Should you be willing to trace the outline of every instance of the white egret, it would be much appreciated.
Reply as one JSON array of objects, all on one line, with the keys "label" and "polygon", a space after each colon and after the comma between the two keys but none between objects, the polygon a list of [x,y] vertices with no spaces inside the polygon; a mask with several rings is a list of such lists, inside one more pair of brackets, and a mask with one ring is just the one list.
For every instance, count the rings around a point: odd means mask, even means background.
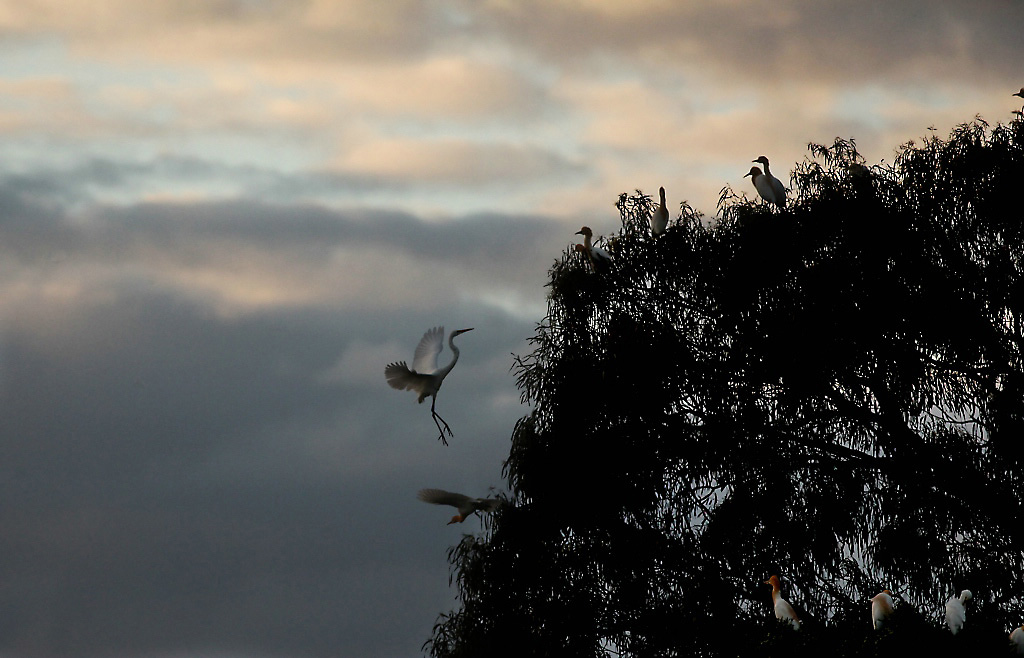
[{"label": "white egret", "polygon": [[962,629],[965,623],[966,617],[965,603],[971,599],[972,595],[971,591],[966,589],[961,592],[959,598],[952,597],[946,602],[945,610],[946,622],[951,632],[955,635]]},{"label": "white egret", "polygon": [[1017,655],[1024,655],[1024,626],[1014,629],[1009,636],[1009,641],[1011,646]]},{"label": "white egret", "polygon": [[458,493],[450,492],[438,489],[423,489],[418,492],[418,498],[423,501],[434,504],[454,506],[459,513],[452,517],[448,524],[464,522],[468,516],[476,512],[491,512],[501,504],[501,500],[497,498],[474,498]]},{"label": "white egret", "polygon": [[875,630],[881,629],[887,619],[894,611],[893,601],[890,590],[886,589],[875,596],[871,598],[871,614],[872,624]]},{"label": "white egret", "polygon": [[660,203],[658,207],[652,215],[650,219],[650,223],[652,235],[656,236],[661,234],[666,231],[669,219],[669,213],[666,204],[666,193],[664,187],[660,187]]},{"label": "white egret", "polygon": [[447,342],[452,354],[452,361],[443,368],[437,368],[437,359],[442,349],[444,327],[436,327],[425,332],[415,351],[412,370],[404,361],[388,364],[385,369],[385,376],[388,384],[393,388],[399,390],[411,390],[418,393],[418,403],[422,403],[427,396],[432,397],[431,413],[440,434],[439,439],[447,446],[444,434],[446,430],[449,436],[453,436],[450,426],[435,412],[436,395],[445,378],[455,365],[459,358],[460,352],[453,342],[454,338],[463,333],[474,330],[471,328],[452,331]]},{"label": "white egret", "polygon": [[772,591],[773,607],[776,616],[780,621],[788,623],[795,630],[799,630],[801,622],[796,612],[790,603],[781,597],[780,581],[778,575],[773,575],[764,583],[772,586]]},{"label": "white egret", "polygon": [[[592,268],[596,272],[602,272],[607,270],[611,263],[612,257],[610,253],[592,244],[592,231],[588,226],[584,226],[575,234],[584,236],[584,243],[581,249],[586,252]],[[580,249],[575,250],[580,251]]]},{"label": "white egret", "polygon": [[757,191],[761,198],[770,203],[775,203],[775,196],[770,183],[759,168],[755,166],[751,168],[749,172],[744,177],[750,176]]},{"label": "white egret", "polygon": [[[781,208],[784,208],[786,204],[786,190],[782,182],[771,174],[768,158],[763,155],[751,162],[760,163],[764,165],[764,176],[770,186],[774,199],[765,199],[774,203]],[[759,192],[764,199],[764,195],[758,187]]]}]

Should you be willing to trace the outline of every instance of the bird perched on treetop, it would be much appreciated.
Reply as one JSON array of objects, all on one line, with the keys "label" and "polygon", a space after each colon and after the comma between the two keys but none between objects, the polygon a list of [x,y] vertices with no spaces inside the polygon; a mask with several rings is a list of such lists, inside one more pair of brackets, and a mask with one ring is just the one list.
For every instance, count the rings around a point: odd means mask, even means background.
[{"label": "bird perched on treetop", "polygon": [[607,270],[611,263],[612,257],[610,253],[592,244],[592,231],[588,226],[584,226],[576,234],[584,236],[584,243],[581,250],[578,244],[576,250],[586,253],[589,261],[594,272],[602,272]]},{"label": "bird perched on treetop", "polygon": [[[784,208],[786,204],[786,190],[782,182],[771,174],[768,158],[763,155],[751,162],[760,163],[764,165],[763,181],[761,185],[758,184],[759,177],[754,177],[754,167],[749,173],[753,178],[754,183],[761,197],[767,201],[775,204],[781,208]],[[770,189],[770,195],[766,195],[762,188],[763,187]]]},{"label": "bird perched on treetop", "polygon": [[780,579],[777,575],[773,575],[764,583],[772,586],[772,598],[775,615],[780,621],[788,623],[795,630],[799,630],[801,622],[794,609],[787,600],[781,597]]},{"label": "bird perched on treetop", "polygon": [[455,365],[459,358],[460,352],[453,342],[454,338],[463,333],[474,330],[471,328],[452,331],[447,343],[452,353],[452,361],[443,368],[437,368],[437,359],[442,349],[444,327],[436,327],[425,332],[415,351],[412,370],[404,361],[388,364],[385,369],[385,376],[388,384],[393,388],[399,390],[411,390],[418,393],[418,403],[422,403],[427,396],[432,397],[431,412],[440,433],[439,438],[444,445],[448,445],[444,435],[445,429],[449,436],[453,436],[450,426],[435,412],[436,395],[445,378]]},{"label": "bird perched on treetop", "polygon": [[955,635],[962,629],[965,623],[966,617],[965,603],[971,599],[972,595],[971,591],[966,589],[961,592],[959,598],[951,597],[947,602],[945,608],[947,624],[951,632]]},{"label": "bird perched on treetop", "polygon": [[883,626],[887,619],[894,612],[893,601],[890,590],[886,589],[875,596],[871,598],[871,618],[874,629],[878,630]]},{"label": "bird perched on treetop", "polygon": [[[1017,655],[1024,655],[1024,626],[1014,629],[1009,636],[1009,641],[1012,648],[1013,648]],[[1023,88],[1021,92],[1024,92]]]},{"label": "bird perched on treetop", "polygon": [[450,492],[438,489],[423,489],[418,492],[418,498],[423,501],[434,504],[454,506],[459,512],[447,524],[464,522],[468,516],[476,512],[491,512],[501,504],[501,500],[497,498],[474,498],[458,493]]},{"label": "bird perched on treetop", "polygon": [[669,219],[669,213],[666,204],[666,193],[664,187],[661,187],[659,191],[660,193],[660,203],[658,207],[652,215],[650,219],[650,223],[652,235],[656,236],[661,234],[666,231]]}]

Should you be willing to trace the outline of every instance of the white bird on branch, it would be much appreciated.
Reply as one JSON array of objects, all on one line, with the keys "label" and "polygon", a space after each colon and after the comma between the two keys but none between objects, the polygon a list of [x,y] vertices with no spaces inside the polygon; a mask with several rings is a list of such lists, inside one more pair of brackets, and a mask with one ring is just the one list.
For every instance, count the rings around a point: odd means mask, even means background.
[{"label": "white bird on branch", "polygon": [[871,616],[873,628],[877,630],[882,628],[888,618],[894,611],[893,601],[890,590],[886,589],[875,596],[871,598]]},{"label": "white bird on branch", "polygon": [[418,498],[423,501],[434,504],[454,506],[459,513],[452,517],[448,524],[464,522],[468,516],[476,512],[491,512],[501,504],[501,500],[497,498],[474,498],[458,493],[450,492],[438,489],[423,489],[418,492]]},{"label": "white bird on branch", "polygon": [[965,603],[971,599],[972,595],[971,591],[965,589],[961,593],[959,598],[951,597],[947,602],[945,608],[947,624],[951,632],[955,635],[962,629],[965,623],[966,617]]},{"label": "white bird on branch", "polygon": [[790,603],[781,597],[780,581],[778,575],[773,575],[764,583],[772,586],[772,592],[773,606],[776,617],[781,621],[788,623],[795,630],[799,630],[801,622],[796,612]]},{"label": "white bird on branch", "polygon": [[[767,201],[774,203],[781,208],[784,208],[786,204],[786,190],[782,182],[771,174],[768,158],[763,155],[751,162],[760,163],[764,165],[764,182],[770,189],[772,198],[768,198],[757,183],[756,177],[754,181],[760,195]],[[753,175],[753,168],[748,175]]]},{"label": "white bird on branch", "polygon": [[448,445],[444,435],[445,430],[452,437],[452,432],[447,422],[435,411],[436,395],[445,378],[455,365],[459,358],[460,352],[453,342],[454,338],[463,333],[474,330],[471,328],[452,331],[448,340],[448,346],[452,353],[452,361],[443,368],[438,368],[437,359],[442,349],[444,327],[436,327],[425,332],[415,351],[412,370],[404,361],[388,364],[385,369],[385,376],[388,384],[393,388],[399,390],[411,390],[418,393],[418,403],[422,403],[427,396],[432,397],[431,413],[439,432],[439,438],[446,447]]},{"label": "white bird on branch", "polygon": [[669,213],[666,204],[666,193],[664,187],[660,187],[660,204],[650,219],[650,224],[653,237],[659,235],[666,231],[669,219]]},{"label": "white bird on branch", "polygon": [[602,272],[607,270],[611,263],[612,257],[610,253],[592,244],[593,233],[589,227],[584,226],[575,234],[584,236],[584,243],[580,249],[578,244],[576,250],[577,251],[585,252],[594,272]]}]

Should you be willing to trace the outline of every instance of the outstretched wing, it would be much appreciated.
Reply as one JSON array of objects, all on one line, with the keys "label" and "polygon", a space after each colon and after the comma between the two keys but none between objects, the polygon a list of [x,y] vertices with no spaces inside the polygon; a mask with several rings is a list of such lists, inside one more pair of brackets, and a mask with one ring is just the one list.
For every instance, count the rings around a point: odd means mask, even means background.
[{"label": "outstretched wing", "polygon": [[444,327],[436,327],[427,331],[422,338],[415,351],[413,365],[413,369],[416,373],[425,374],[432,374],[438,369],[437,364],[437,360],[438,356],[442,350],[444,333]]},{"label": "outstretched wing", "polygon": [[399,390],[410,390],[421,392],[424,386],[430,379],[429,375],[423,375],[410,370],[407,366],[405,362],[389,363],[385,369],[385,376],[388,384],[393,388]]},{"label": "outstretched wing", "polygon": [[425,502],[436,504],[453,506],[460,509],[472,500],[470,497],[462,494],[450,492],[438,489],[423,489],[418,492],[417,497],[421,500]]},{"label": "outstretched wing", "polygon": [[485,512],[492,512],[503,502],[498,498],[482,498],[474,500],[474,509]]}]

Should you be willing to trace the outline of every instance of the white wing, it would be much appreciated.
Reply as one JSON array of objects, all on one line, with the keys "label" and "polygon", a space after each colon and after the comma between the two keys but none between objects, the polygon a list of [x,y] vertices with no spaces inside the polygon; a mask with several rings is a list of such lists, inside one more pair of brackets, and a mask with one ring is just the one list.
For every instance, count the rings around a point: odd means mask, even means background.
[{"label": "white wing", "polygon": [[427,331],[422,338],[415,351],[413,363],[413,370],[421,374],[431,374],[438,370],[437,361],[438,356],[442,350],[444,331],[444,327],[436,327]]},{"label": "white wing", "polygon": [[772,190],[775,196],[776,202],[780,207],[784,207],[786,204],[786,190],[783,184],[779,179],[772,177]]},{"label": "white wing", "polygon": [[461,494],[438,489],[424,489],[419,491],[417,497],[424,502],[443,505],[449,505],[460,509],[470,503],[472,499],[468,496]]},{"label": "white wing", "polygon": [[405,362],[389,363],[385,369],[385,376],[388,384],[393,388],[399,390],[409,390],[420,391],[429,378],[429,375],[423,375],[410,371]]}]

